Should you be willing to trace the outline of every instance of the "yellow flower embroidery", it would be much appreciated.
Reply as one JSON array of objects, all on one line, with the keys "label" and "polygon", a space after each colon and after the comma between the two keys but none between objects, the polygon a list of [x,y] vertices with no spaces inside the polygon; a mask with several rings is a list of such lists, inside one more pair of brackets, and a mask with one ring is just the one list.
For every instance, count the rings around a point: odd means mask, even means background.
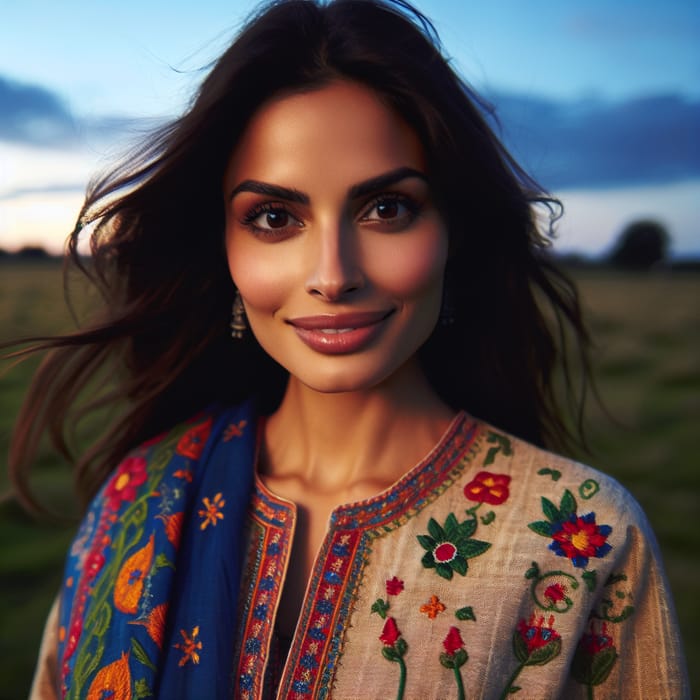
[{"label": "yellow flower embroidery", "polygon": [[178,664],[181,668],[189,661],[197,665],[200,660],[200,656],[198,652],[202,649],[202,642],[197,639],[199,632],[199,626],[195,626],[192,630],[191,635],[188,635],[185,630],[180,630],[183,642],[172,645],[184,653]]},{"label": "yellow flower embroidery", "polygon": [[420,612],[426,614],[431,619],[435,619],[435,617],[446,609],[446,607],[439,599],[437,595],[431,595],[430,602],[425,604],[420,607]]},{"label": "yellow flower embroidery", "polygon": [[225,506],[225,501],[222,496],[222,493],[217,493],[211,501],[208,497],[203,498],[204,509],[199,509],[198,514],[203,520],[200,526],[200,530],[205,530],[208,525],[216,526],[218,520],[223,520],[224,516],[221,510]]}]

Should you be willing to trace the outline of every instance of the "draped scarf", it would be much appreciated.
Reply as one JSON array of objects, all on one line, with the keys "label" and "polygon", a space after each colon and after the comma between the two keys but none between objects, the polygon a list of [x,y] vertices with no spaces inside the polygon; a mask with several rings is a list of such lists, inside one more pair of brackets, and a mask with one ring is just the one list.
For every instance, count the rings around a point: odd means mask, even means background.
[{"label": "draped scarf", "polygon": [[244,550],[243,535],[251,488],[256,447],[256,426],[249,404],[232,408],[209,410],[136,448],[118,465],[91,504],[69,552],[60,602],[58,659],[59,697],[70,698],[137,700],[143,698],[222,698],[233,696],[232,664],[236,612]]}]

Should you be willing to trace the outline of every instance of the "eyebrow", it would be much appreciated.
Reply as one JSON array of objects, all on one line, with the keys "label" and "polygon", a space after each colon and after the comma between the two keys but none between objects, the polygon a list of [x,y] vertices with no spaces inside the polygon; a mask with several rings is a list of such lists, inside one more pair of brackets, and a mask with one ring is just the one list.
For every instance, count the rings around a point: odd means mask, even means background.
[{"label": "eyebrow", "polygon": [[[405,179],[412,178],[418,178],[428,182],[425,174],[413,168],[404,166],[351,186],[348,192],[349,199],[357,199],[377,191],[387,188]],[[229,201],[242,192],[249,192],[269,196],[288,201],[306,205],[310,203],[310,196],[298,190],[260,181],[247,179],[243,181],[233,189],[229,197]]]}]

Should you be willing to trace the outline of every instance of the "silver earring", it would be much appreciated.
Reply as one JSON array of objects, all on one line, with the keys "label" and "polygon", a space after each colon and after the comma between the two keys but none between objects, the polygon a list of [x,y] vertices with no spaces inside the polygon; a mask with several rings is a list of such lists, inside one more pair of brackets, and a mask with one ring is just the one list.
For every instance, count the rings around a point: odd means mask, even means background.
[{"label": "silver earring", "polygon": [[237,340],[242,339],[247,328],[245,311],[239,291],[236,290],[232,308],[232,315],[230,325],[231,333],[231,337]]}]

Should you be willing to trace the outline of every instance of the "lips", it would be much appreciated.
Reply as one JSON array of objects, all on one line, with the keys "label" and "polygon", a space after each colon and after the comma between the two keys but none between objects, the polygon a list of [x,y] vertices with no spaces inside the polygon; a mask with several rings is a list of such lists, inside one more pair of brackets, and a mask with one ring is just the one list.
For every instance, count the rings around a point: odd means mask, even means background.
[{"label": "lips", "polygon": [[325,354],[346,354],[359,351],[371,343],[381,331],[385,322],[393,313],[393,309],[380,311],[333,314],[293,318],[288,321],[302,341],[313,350]]}]

